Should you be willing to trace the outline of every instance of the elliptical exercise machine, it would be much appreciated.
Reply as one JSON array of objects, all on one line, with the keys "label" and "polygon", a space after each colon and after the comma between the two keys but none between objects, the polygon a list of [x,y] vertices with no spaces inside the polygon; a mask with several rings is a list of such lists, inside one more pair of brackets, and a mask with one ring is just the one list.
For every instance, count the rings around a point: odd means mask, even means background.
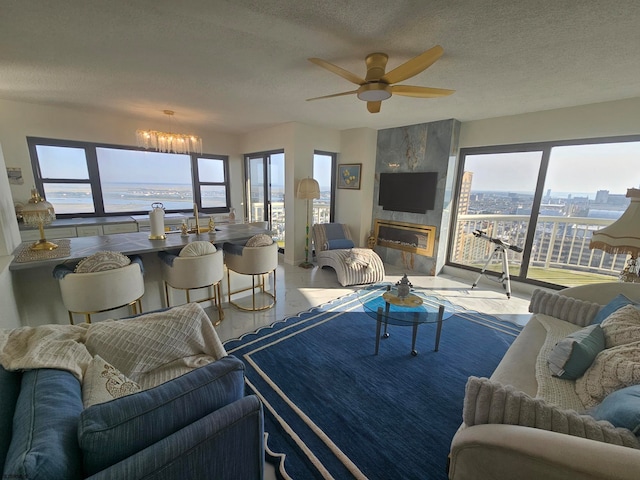
[{"label": "elliptical exercise machine", "polygon": [[481,278],[485,273],[487,267],[493,259],[495,257],[502,256],[502,273],[498,280],[506,291],[507,298],[510,299],[511,295],[511,290],[507,250],[511,250],[520,253],[524,252],[522,248],[514,245],[511,245],[498,238],[489,237],[486,233],[480,230],[475,230],[473,233],[474,236],[485,239],[497,245],[496,246],[491,256],[487,261],[481,271],[471,288],[476,287]]}]

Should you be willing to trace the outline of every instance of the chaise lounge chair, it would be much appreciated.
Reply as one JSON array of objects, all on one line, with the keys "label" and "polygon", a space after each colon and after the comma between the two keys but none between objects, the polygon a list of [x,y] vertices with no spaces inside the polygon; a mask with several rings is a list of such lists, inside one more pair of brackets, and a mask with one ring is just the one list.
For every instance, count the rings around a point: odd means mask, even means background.
[{"label": "chaise lounge chair", "polygon": [[355,248],[348,228],[345,224],[335,223],[313,224],[312,233],[316,259],[319,267],[330,267],[334,269],[337,275],[339,283],[343,286],[376,283],[384,280],[384,267],[381,259],[373,250],[365,248]]}]

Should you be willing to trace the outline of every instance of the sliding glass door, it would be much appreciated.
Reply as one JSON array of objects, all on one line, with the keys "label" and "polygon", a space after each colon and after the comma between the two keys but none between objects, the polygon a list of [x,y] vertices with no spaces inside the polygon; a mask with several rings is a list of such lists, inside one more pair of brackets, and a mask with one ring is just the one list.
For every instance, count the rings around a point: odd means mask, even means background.
[{"label": "sliding glass door", "polygon": [[245,156],[245,177],[247,197],[245,201],[245,210],[244,215],[248,222],[258,222],[267,221],[281,249],[284,250],[285,236],[285,204],[284,200],[285,176],[285,159],[283,150],[250,154]]},{"label": "sliding glass door", "polygon": [[[495,243],[486,238],[494,238],[523,249],[522,253],[508,250],[510,275],[535,284],[570,286],[614,280],[624,266],[627,255],[616,255],[589,248],[591,237],[594,232],[610,224],[622,215],[631,201],[626,196],[627,188],[640,188],[640,174],[636,167],[640,152],[640,136],[581,141],[564,141],[517,145],[470,148],[460,150],[461,163],[458,177],[456,217],[450,242],[449,264],[480,270],[488,262],[487,271],[501,272],[501,258],[494,254]],[[486,236],[477,235],[478,230],[484,232]]]}]

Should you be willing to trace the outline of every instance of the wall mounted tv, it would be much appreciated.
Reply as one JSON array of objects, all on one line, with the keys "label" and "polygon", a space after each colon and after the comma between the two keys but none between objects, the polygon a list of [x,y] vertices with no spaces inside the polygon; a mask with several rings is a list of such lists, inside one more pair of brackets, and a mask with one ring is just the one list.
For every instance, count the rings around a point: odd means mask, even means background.
[{"label": "wall mounted tv", "polygon": [[424,214],[426,211],[434,209],[437,183],[437,172],[404,172],[400,173],[380,173],[379,198],[379,204],[384,210]]}]

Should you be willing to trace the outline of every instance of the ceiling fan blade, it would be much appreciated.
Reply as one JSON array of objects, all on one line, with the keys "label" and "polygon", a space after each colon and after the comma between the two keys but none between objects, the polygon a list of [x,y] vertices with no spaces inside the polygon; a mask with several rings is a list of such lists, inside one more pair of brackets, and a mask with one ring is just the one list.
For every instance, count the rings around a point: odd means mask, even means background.
[{"label": "ceiling fan blade", "polygon": [[311,101],[321,99],[323,99],[335,97],[348,95],[355,94],[359,91],[358,90],[354,90],[352,91],[344,92],[340,93],[323,96],[307,99],[307,101]]},{"label": "ceiling fan blade", "polygon": [[455,90],[425,87],[402,85],[396,85],[389,87],[392,93],[392,94],[404,96],[423,98],[434,98],[447,96],[453,94]]},{"label": "ceiling fan blade", "polygon": [[397,67],[384,75],[380,80],[389,84],[394,84],[407,79],[421,72],[430,66],[442,56],[444,52],[443,48],[438,44],[430,49]]},{"label": "ceiling fan blade", "polygon": [[355,84],[361,85],[367,82],[364,79],[344,69],[319,58],[309,58],[308,60],[313,63],[326,69],[338,75]]},{"label": "ceiling fan blade", "polygon": [[367,110],[371,113],[376,113],[380,112],[381,105],[382,101],[368,101],[367,104]]}]

